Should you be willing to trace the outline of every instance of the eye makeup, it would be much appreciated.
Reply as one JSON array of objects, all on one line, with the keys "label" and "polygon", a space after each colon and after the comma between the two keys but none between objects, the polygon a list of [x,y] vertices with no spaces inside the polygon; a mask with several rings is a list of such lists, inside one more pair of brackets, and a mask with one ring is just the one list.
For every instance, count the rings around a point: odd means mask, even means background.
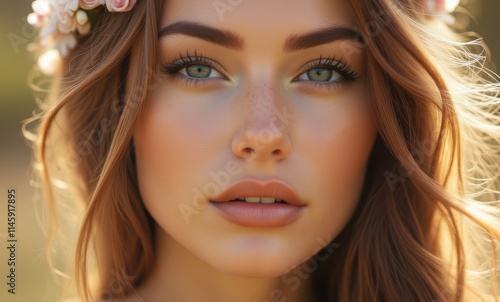
[{"label": "eye makeup", "polygon": [[[186,51],[185,56],[181,53],[174,59],[163,64],[162,68],[162,72],[176,80],[184,81],[187,85],[192,84],[196,85],[203,84],[207,84],[214,81],[226,81],[230,78],[224,68],[216,61],[199,53],[195,50],[193,55]],[[312,60],[304,64],[292,81],[310,86],[316,89],[325,89],[329,90],[339,88],[358,79],[358,74],[346,63],[342,59],[338,59],[334,56],[330,57],[326,57],[320,56],[318,59]]]}]

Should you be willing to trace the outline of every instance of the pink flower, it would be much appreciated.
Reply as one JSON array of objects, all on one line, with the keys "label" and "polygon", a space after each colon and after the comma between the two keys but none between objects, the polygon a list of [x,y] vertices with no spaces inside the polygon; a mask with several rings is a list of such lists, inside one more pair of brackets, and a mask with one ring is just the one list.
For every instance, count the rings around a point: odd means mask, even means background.
[{"label": "pink flower", "polygon": [[30,14],[29,14],[27,19],[29,24],[39,27],[43,26],[43,25],[47,18],[47,16],[42,14],[32,13]]},{"label": "pink flower", "polygon": [[80,0],[80,7],[84,9],[89,10],[105,4],[105,0]]},{"label": "pink flower", "polygon": [[105,0],[107,8],[110,12],[125,12],[131,10],[135,4],[137,0]]},{"label": "pink flower", "polygon": [[428,11],[434,14],[443,14],[453,12],[459,4],[460,0],[420,0],[420,2],[423,6],[427,8]]},{"label": "pink flower", "polygon": [[33,11],[38,14],[46,16],[50,14],[53,10],[53,6],[46,0],[37,0],[32,3],[32,5]]},{"label": "pink flower", "polygon": [[427,12],[432,16],[443,21],[448,24],[452,24],[455,22],[455,18],[451,14],[456,8],[459,4],[460,0],[419,0],[420,4],[424,6]]},{"label": "pink flower", "polygon": [[[27,18],[28,22],[40,29],[38,43],[34,43],[29,46],[30,50],[42,49],[44,48],[48,50],[44,56],[40,58],[39,63],[42,71],[50,71],[49,67],[53,66],[52,62],[61,57],[67,56],[77,45],[77,34],[84,35],[89,33],[91,29],[91,25],[86,10],[97,8],[99,6],[105,5],[110,12],[126,12],[132,9],[138,0],[34,0],[32,4],[33,12]],[[58,55],[53,55],[56,51]]]}]

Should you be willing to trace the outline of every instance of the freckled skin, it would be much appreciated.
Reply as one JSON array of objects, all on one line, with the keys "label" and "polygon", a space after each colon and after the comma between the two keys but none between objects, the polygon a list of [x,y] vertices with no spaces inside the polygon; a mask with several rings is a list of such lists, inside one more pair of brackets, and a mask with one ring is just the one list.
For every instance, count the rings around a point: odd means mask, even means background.
[{"label": "freckled skin", "polygon": [[[284,274],[310,257],[343,229],[357,206],[363,183],[367,161],[377,132],[369,102],[364,67],[363,50],[345,54],[345,43],[355,42],[338,41],[292,52],[283,52],[284,41],[292,34],[302,34],[333,25],[355,27],[349,2],[320,0],[308,1],[243,1],[232,10],[224,12],[222,20],[212,1],[166,0],[160,27],[186,19],[238,34],[244,39],[244,50],[234,50],[186,35],[168,36],[160,41],[162,63],[178,60],[178,54],[200,54],[218,63],[224,69],[218,71],[227,78],[215,78],[196,84],[165,75],[156,89],[150,92],[147,107],[134,137],[140,192],[147,209],[157,223],[156,266],[141,291],[151,299],[168,296],[179,301],[215,301],[230,301],[238,297],[267,298],[271,289],[280,287],[279,278]],[[244,178],[263,179],[278,179],[290,185],[306,203],[306,209],[298,219],[289,225],[276,228],[253,228],[238,226],[228,221],[207,204],[217,189],[224,190],[220,183],[233,183]],[[322,57],[334,57],[340,59],[359,75],[357,79],[344,85],[327,88],[293,80],[306,71],[301,68],[307,63]],[[301,301],[297,291],[286,301]],[[213,175],[229,175],[229,179],[214,180]],[[193,283],[197,283],[198,293],[188,290]],[[213,281],[232,285],[220,289]],[[231,175],[227,170],[228,162],[233,167]]]}]

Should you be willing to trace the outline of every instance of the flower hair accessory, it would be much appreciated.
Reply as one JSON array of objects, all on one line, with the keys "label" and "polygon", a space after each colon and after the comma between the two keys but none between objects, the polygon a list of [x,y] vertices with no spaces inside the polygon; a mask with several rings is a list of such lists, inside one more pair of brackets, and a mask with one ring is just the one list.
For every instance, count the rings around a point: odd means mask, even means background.
[{"label": "flower hair accessory", "polygon": [[77,45],[76,34],[83,35],[89,33],[91,26],[89,18],[89,14],[91,10],[104,6],[111,12],[126,12],[131,10],[135,5],[137,0],[36,0],[31,4],[34,12],[28,15],[28,22],[36,27],[40,30],[38,43],[31,46],[31,50],[41,48],[48,49],[38,58],[38,65],[43,73],[51,74],[55,71],[54,62],[61,56],[65,56]]},{"label": "flower hair accessory", "polygon": [[455,20],[453,16],[449,15],[458,7],[460,0],[419,0],[420,2],[427,10],[431,15],[443,21],[448,24],[452,24]]}]

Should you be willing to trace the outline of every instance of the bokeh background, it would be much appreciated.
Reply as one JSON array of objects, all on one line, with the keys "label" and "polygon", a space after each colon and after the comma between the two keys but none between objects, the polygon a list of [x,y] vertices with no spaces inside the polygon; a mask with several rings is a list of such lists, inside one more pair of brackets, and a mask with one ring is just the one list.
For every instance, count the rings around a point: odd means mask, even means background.
[{"label": "bokeh background", "polygon": [[[39,302],[59,300],[58,288],[45,259],[44,250],[44,236],[41,228],[37,222],[36,215],[35,191],[30,182],[32,178],[31,158],[31,150],[21,133],[21,122],[31,116],[36,107],[33,94],[29,87],[28,75],[34,63],[31,54],[25,50],[27,43],[34,38],[35,33],[25,20],[30,10],[32,0],[22,0],[10,1],[2,0],[0,4],[0,162],[0,302]],[[462,0],[462,4],[475,19],[464,18],[470,20],[468,28],[481,34],[491,50],[493,62],[500,62],[500,0],[483,0],[478,3]],[[15,295],[9,294],[7,284],[8,267],[7,234],[7,192],[8,188],[15,188],[17,200],[16,218],[17,256],[16,270],[17,284]]]}]

